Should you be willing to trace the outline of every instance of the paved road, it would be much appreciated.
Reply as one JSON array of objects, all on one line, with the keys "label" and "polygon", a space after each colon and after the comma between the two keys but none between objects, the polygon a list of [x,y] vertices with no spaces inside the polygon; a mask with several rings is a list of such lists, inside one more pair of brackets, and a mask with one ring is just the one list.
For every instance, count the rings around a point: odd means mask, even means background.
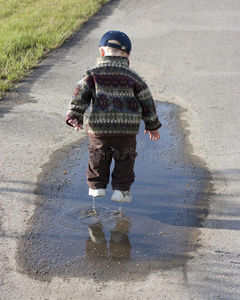
[{"label": "paved road", "polygon": [[[194,1],[190,0],[177,1],[171,0],[153,1],[135,0],[127,1],[112,1],[98,14],[87,23],[70,41],[49,56],[16,91],[10,94],[1,104],[1,147],[0,151],[1,175],[1,215],[0,222],[2,229],[0,248],[1,258],[1,299],[167,299],[228,299],[235,300],[239,299],[240,281],[240,237],[239,174],[240,155],[239,151],[240,129],[239,81],[240,53],[240,2],[235,0]],[[193,257],[184,268],[178,267],[150,274],[145,281],[123,282],[112,281],[100,283],[85,279],[72,278],[66,280],[56,277],[50,282],[35,281],[22,274],[15,260],[18,239],[25,231],[34,209],[37,196],[36,185],[43,168],[55,151],[79,140],[79,134],[72,134],[63,122],[70,96],[78,80],[87,68],[92,66],[98,55],[98,41],[102,34],[109,29],[119,29],[128,33],[133,43],[131,66],[144,77],[149,85],[156,100],[172,102],[184,108],[182,119],[190,133],[189,141],[195,154],[203,160],[212,173],[215,191],[210,198],[210,211],[202,229],[199,242],[201,246],[192,253]]]}]

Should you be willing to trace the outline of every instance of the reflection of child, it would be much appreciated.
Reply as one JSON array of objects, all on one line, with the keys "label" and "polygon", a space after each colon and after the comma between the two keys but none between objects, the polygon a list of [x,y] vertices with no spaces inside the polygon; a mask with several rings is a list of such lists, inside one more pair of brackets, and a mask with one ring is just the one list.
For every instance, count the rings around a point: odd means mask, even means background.
[{"label": "reflection of child", "polygon": [[[131,224],[129,220],[125,219],[122,219],[118,221],[113,230],[111,230],[111,237],[109,243],[109,251],[111,258],[116,259],[129,259],[132,247],[130,244],[129,238],[127,234],[129,231],[130,224]],[[99,221],[98,223],[92,225],[88,227],[89,233],[89,237],[86,242],[86,250],[89,259],[94,260],[108,257],[108,251],[107,242],[104,234],[102,225]]]},{"label": "reflection of child", "polygon": [[75,127],[76,130],[83,127],[83,117],[84,113],[91,103],[91,110],[87,125],[87,131],[89,135],[89,160],[87,172],[87,181],[89,188],[89,195],[94,197],[101,196],[105,196],[105,190],[109,181],[111,161],[113,157],[115,161],[115,165],[112,175],[112,187],[114,191],[112,196],[112,200],[122,202],[131,202],[130,186],[134,181],[134,165],[136,154],[136,136],[139,130],[140,122],[142,118],[145,123],[145,133],[150,132],[150,139],[157,141],[160,137],[158,129],[162,126],[157,117],[155,106],[149,88],[139,75],[129,68],[129,59],[131,48],[131,42],[127,35],[118,31],[109,31],[102,36],[99,46],[101,56],[97,62],[96,66],[87,71],[84,77],[78,84],[70,104],[70,109],[68,113],[66,121],[68,125]]}]

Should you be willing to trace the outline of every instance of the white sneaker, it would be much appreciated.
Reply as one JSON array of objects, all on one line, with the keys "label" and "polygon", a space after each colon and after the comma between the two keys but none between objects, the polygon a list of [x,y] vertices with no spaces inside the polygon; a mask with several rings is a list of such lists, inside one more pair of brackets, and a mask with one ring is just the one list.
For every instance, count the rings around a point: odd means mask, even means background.
[{"label": "white sneaker", "polygon": [[111,200],[116,201],[121,203],[126,202],[131,202],[132,198],[132,196],[130,192],[131,191],[126,191],[114,190]]},{"label": "white sneaker", "polygon": [[93,189],[89,188],[89,196],[96,197],[102,197],[106,196],[106,192],[105,189]]}]

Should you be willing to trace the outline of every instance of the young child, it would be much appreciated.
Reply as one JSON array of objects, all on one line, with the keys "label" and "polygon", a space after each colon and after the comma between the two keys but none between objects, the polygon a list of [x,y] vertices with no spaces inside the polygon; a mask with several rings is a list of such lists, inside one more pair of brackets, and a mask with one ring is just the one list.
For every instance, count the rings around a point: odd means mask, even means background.
[{"label": "young child", "polygon": [[111,200],[121,202],[130,202],[132,198],[130,192],[130,188],[134,180],[134,166],[136,155],[136,136],[139,130],[140,122],[142,118],[145,124],[145,133],[149,132],[151,140],[157,141],[160,137],[158,129],[162,126],[156,113],[154,102],[149,89],[147,85],[136,72],[129,68],[129,58],[131,50],[131,42],[129,38],[125,33],[118,31],[108,31],[102,37],[99,44],[100,56],[95,67],[88,70],[83,79],[79,81],[71,101],[66,121],[68,125],[75,127],[76,130],[83,129],[83,117],[87,108],[91,105],[91,111],[86,126],[89,137],[89,161],[87,171],[87,181],[89,188],[89,195],[95,197],[107,195],[105,190],[109,181],[111,160],[113,158],[115,162],[114,169],[112,173],[112,184],[113,192]]}]

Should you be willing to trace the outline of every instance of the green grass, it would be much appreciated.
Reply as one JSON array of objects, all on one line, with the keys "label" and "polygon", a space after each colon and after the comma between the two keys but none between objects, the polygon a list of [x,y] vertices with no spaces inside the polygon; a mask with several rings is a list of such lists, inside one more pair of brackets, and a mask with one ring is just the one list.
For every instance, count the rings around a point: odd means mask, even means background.
[{"label": "green grass", "polygon": [[15,83],[28,74],[33,67],[37,64],[38,60],[51,50],[61,45],[66,38],[67,38],[93,15],[100,9],[102,5],[106,4],[110,0],[0,0],[0,99]]}]

